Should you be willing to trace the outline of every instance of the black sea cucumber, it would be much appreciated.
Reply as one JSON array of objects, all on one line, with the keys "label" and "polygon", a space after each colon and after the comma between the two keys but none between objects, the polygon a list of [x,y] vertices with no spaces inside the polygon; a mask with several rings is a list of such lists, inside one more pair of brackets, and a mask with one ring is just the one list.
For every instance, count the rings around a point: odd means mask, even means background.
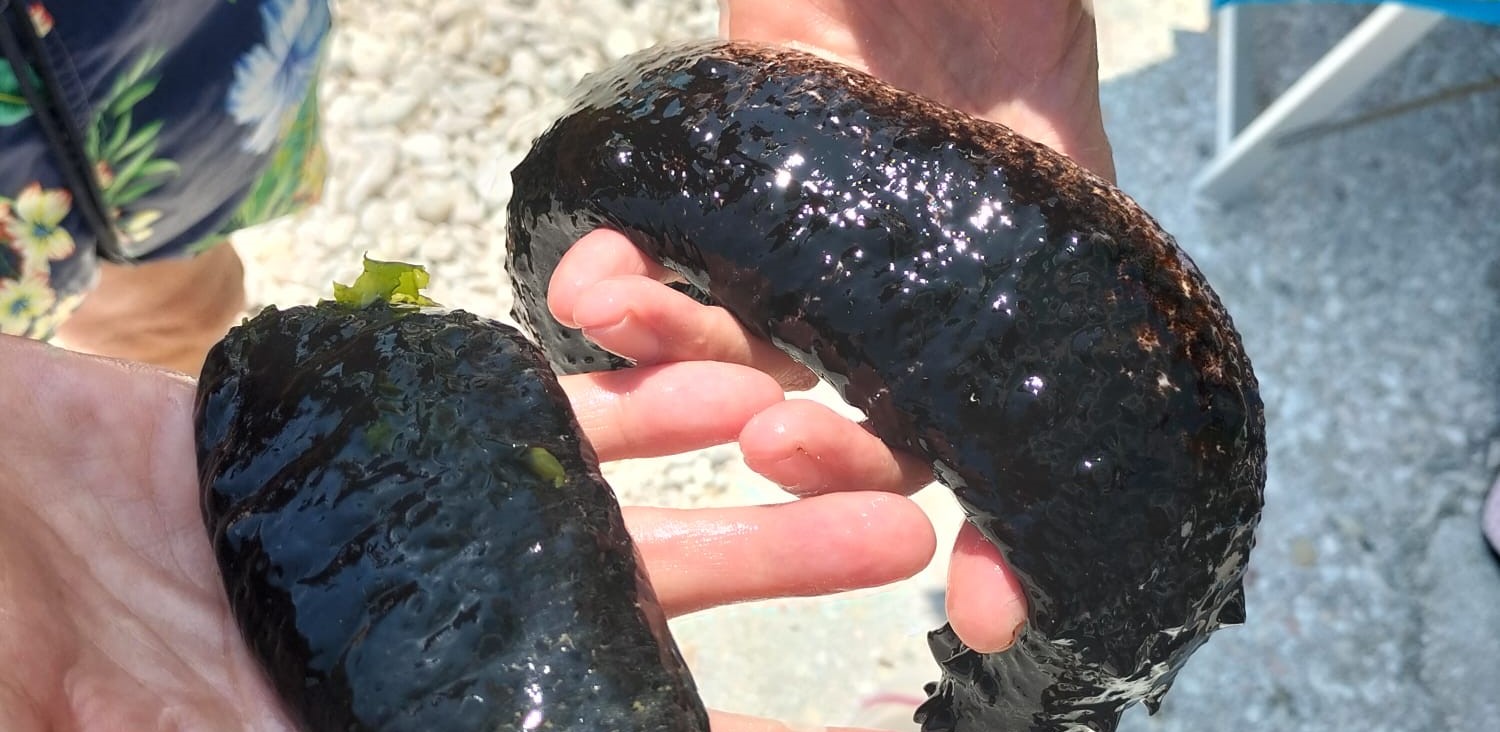
[{"label": "black sea cucumber", "polygon": [[1190,654],[1218,627],[1244,621],[1242,581],[1262,503],[1265,452],[1263,412],[1255,377],[1228,315],[1195,266],[1158,223],[1123,193],[1071,161],[1008,130],[897,90],[865,74],[792,50],[734,42],[701,42],[646,51],[585,80],[571,109],[542,136],[516,171],[509,213],[509,270],[518,289],[514,315],[534,333],[560,371],[593,370],[620,364],[548,316],[543,290],[564,249],[597,226],[617,229],[743,323],[807,364],[868,415],[870,428],[892,447],[925,456],[980,530],[1020,575],[1029,603],[1029,623],[1014,649],[999,654],[977,655],[943,627],[929,638],[943,675],[915,716],[927,731],[1114,729],[1122,709],[1143,700],[1153,711]]},{"label": "black sea cucumber", "polygon": [[708,732],[708,719],[625,529],[619,509],[552,371],[536,348],[514,329],[465,313],[377,301],[356,307],[337,302],[264,312],[232,332],[209,356],[200,383],[196,415],[204,516],[235,617],[250,648],[301,725],[316,732],[656,731]]}]

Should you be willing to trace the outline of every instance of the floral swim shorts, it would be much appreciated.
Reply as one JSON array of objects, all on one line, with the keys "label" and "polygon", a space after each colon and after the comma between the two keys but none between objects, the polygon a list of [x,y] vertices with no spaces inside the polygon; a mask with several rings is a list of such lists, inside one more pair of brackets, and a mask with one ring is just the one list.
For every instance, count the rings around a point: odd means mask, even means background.
[{"label": "floral swim shorts", "polygon": [[332,21],[328,0],[0,0],[0,215],[0,332],[46,339],[95,283],[100,260],[124,263],[190,255],[223,240],[231,232],[291,213],[315,201],[323,188],[324,158],[319,138],[316,79]]}]

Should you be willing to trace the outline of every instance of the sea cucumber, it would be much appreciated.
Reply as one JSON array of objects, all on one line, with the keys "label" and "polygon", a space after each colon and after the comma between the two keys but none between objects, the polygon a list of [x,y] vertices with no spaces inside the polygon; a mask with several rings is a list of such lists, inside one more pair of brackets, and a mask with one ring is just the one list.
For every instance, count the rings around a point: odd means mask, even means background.
[{"label": "sea cucumber", "polygon": [[1243,580],[1261,509],[1265,458],[1264,419],[1257,381],[1230,317],[1195,265],[1150,215],[1120,190],[1060,155],[1007,129],[894,88],[859,71],[791,49],[711,40],[647,50],[585,79],[568,111],[540,137],[513,175],[506,264],[516,288],[515,317],[533,334],[562,373],[611,368],[623,364],[549,317],[544,289],[564,250],[590,229],[612,228],[683,277],[693,290],[813,369],[867,415],[870,429],[892,447],[926,457],[974,523],[1020,577],[1029,605],[1028,624],[1012,650],[976,654],[944,626],[929,637],[943,674],[915,715],[925,731],[1115,729],[1121,711],[1139,700],[1154,711],[1188,657],[1219,627],[1244,621]]},{"label": "sea cucumber", "polygon": [[450,732],[577,730],[708,732],[708,718],[623,523],[622,514],[552,370],[535,347],[513,328],[468,313],[378,299],[355,307],[337,301],[264,312],[235,329],[210,354],[201,377],[196,414],[203,513],[233,613],[250,648],[298,724],[317,732]]}]

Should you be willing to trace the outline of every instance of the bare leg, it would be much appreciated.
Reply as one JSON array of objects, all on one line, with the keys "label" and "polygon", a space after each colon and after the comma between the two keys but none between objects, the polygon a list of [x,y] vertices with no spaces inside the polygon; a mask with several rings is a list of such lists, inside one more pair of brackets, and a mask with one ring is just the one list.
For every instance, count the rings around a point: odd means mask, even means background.
[{"label": "bare leg", "polygon": [[242,315],[246,302],[243,266],[236,252],[227,242],[192,258],[167,260],[135,266],[101,265],[100,283],[58,331],[59,345],[79,351],[158,365],[196,376],[208,351]]}]

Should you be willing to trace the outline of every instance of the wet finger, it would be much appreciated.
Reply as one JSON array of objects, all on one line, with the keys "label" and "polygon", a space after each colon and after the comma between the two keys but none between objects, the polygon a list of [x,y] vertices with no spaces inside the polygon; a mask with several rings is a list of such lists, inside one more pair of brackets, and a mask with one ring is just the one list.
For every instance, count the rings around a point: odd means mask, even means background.
[{"label": "wet finger", "polygon": [[622,275],[639,275],[661,282],[673,282],[681,279],[677,274],[650,259],[619,232],[607,229],[598,229],[583,236],[563,255],[548,284],[547,299],[549,309],[554,318],[566,327],[578,327],[573,320],[573,311],[578,297],[589,288],[603,280]]},{"label": "wet finger", "polygon": [[925,513],[909,499],[885,493],[836,493],[775,505],[713,509],[628,508],[626,522],[647,566],[658,598],[669,615],[679,615],[714,606],[778,597],[806,597],[886,584],[912,576],[930,562],[935,548],[935,535]]},{"label": "wet finger", "polygon": [[766,374],[741,365],[708,362],[689,362],[562,377],[560,381],[582,428],[602,461],[673,454],[734,441],[749,418],[784,399],[782,388]]},{"label": "wet finger", "polygon": [[596,283],[580,294],[574,304],[572,319],[585,335],[605,349],[641,364],[704,360],[742,364],[768,373],[787,389],[807,389],[816,384],[816,377],[806,368],[767,342],[752,335],[723,308],[705,305],[646,276],[634,275],[610,278]]},{"label": "wet finger", "polygon": [[909,454],[893,451],[869,431],[823,405],[809,400],[790,400],[771,406],[751,418],[738,438],[746,463],[752,469],[797,495],[810,495],[842,490],[875,490],[910,494],[931,482],[933,475],[928,464]]},{"label": "wet finger", "polygon": [[1019,581],[1005,564],[997,549],[979,533],[973,525],[966,522],[959,531],[950,564],[946,609],[950,625],[962,641],[971,648],[982,653],[997,652],[1010,647],[1018,637],[1026,619],[1026,602]]}]

